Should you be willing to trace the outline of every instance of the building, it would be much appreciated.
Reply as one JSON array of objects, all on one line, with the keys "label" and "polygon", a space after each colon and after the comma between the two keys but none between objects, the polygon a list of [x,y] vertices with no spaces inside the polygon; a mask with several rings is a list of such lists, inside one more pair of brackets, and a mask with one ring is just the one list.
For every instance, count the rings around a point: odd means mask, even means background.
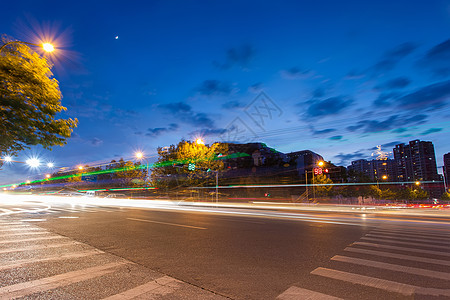
[{"label": "building", "polygon": [[450,187],[450,153],[448,153],[444,155],[444,175],[445,187],[446,191],[449,191]]},{"label": "building", "polygon": [[436,163],[434,147],[432,142],[428,141],[413,140],[406,144],[397,144],[393,150],[395,162],[396,162],[397,176],[399,182],[413,182],[415,181],[424,182],[422,187],[429,192],[431,197],[436,198],[440,197],[443,192],[443,186],[441,182],[441,179],[437,171],[437,165]]},{"label": "building", "polygon": [[395,160],[398,174],[398,181],[402,182],[417,181],[439,181],[433,143],[428,141],[413,140],[408,143],[410,144],[397,144],[393,150]]},{"label": "building", "polygon": [[387,181],[391,182],[397,180],[397,176],[395,160],[391,159],[381,159],[373,160],[359,159],[361,160],[352,161],[350,167],[349,165],[347,169],[351,171],[351,181],[357,182],[360,181],[365,181],[378,182]]}]

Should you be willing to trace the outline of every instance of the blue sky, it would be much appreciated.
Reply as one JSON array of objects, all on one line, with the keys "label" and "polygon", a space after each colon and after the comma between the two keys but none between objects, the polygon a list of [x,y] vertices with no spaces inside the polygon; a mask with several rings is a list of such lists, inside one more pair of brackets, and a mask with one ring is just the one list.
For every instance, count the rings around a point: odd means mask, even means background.
[{"label": "blue sky", "polygon": [[[390,152],[396,143],[417,139],[434,141],[438,166],[442,166],[442,155],[450,151],[449,127],[450,113],[450,1],[433,1],[143,1],[131,2],[97,1],[58,2],[54,1],[19,1],[5,4],[8,12],[0,21],[1,32],[20,40],[36,42],[43,36],[53,36],[57,48],[54,71],[63,95],[62,104],[68,108],[63,116],[78,117],[79,125],[66,146],[47,151],[37,147],[21,152],[16,159],[22,161],[33,155],[52,162],[58,167],[70,167],[132,157],[135,151],[142,150],[152,160],[158,146],[165,146],[202,135],[206,142],[225,141],[247,142],[260,141],[283,152],[311,149],[336,164],[348,165],[354,159],[369,158],[377,145]],[[48,172],[43,168],[32,172],[20,164],[4,165],[0,175],[0,183],[22,180]]]}]

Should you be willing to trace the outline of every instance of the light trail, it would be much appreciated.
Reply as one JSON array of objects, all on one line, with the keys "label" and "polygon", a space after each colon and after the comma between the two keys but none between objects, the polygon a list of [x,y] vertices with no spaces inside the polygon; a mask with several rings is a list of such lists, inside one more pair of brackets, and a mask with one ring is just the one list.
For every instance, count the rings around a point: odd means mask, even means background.
[{"label": "light trail", "polygon": [[[4,185],[0,185],[0,188],[5,188],[15,186],[19,186],[28,185],[32,184],[58,180],[79,177],[113,173],[130,171],[133,170],[140,170],[150,168],[154,168],[172,166],[180,164],[194,163],[198,162],[205,161],[205,159],[199,158],[200,159],[180,160],[173,160],[164,162],[149,164],[147,167],[147,164],[134,166],[103,170],[88,172],[66,175],[52,177],[25,182],[8,184]],[[216,157],[210,160],[223,160],[243,157],[250,156],[245,153],[235,153],[228,155],[224,156]]]}]

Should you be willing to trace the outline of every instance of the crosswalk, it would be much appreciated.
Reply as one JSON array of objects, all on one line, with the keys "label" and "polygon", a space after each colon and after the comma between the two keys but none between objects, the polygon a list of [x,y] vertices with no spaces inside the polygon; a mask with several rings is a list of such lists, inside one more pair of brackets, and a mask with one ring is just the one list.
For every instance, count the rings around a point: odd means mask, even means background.
[{"label": "crosswalk", "polygon": [[[331,257],[329,263],[318,267],[311,271],[309,277],[319,288],[315,289],[310,286],[300,287],[294,285],[279,295],[277,299],[362,299],[358,295],[359,291],[365,291],[365,298],[375,299],[380,297],[380,293],[388,293],[388,298],[407,297],[420,297],[426,299],[450,299],[450,230],[445,228],[427,228],[411,226],[386,226],[375,227],[358,240],[349,245],[338,255]],[[371,296],[371,292],[376,293]]]},{"label": "crosswalk", "polygon": [[146,268],[138,264],[105,252],[88,245],[54,233],[27,222],[0,220],[0,300],[7,299],[150,299],[225,299],[225,298],[161,273]]},{"label": "crosswalk", "polygon": [[64,206],[57,207],[51,206],[45,208],[39,207],[33,207],[25,209],[18,207],[0,208],[0,216],[6,216],[13,215],[18,216],[25,215],[41,215],[39,216],[48,215],[71,214],[82,213],[97,213],[112,212],[116,211],[121,208],[108,207],[110,208],[103,207],[93,206],[88,205],[80,206],[81,205],[73,206]]}]

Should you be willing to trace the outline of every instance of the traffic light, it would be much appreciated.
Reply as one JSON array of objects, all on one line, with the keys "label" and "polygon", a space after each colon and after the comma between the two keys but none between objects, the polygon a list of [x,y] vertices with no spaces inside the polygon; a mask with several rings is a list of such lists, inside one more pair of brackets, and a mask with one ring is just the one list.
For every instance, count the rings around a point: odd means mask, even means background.
[{"label": "traffic light", "polygon": [[188,166],[188,170],[190,171],[194,171],[196,166],[195,165],[194,163],[189,163]]}]

